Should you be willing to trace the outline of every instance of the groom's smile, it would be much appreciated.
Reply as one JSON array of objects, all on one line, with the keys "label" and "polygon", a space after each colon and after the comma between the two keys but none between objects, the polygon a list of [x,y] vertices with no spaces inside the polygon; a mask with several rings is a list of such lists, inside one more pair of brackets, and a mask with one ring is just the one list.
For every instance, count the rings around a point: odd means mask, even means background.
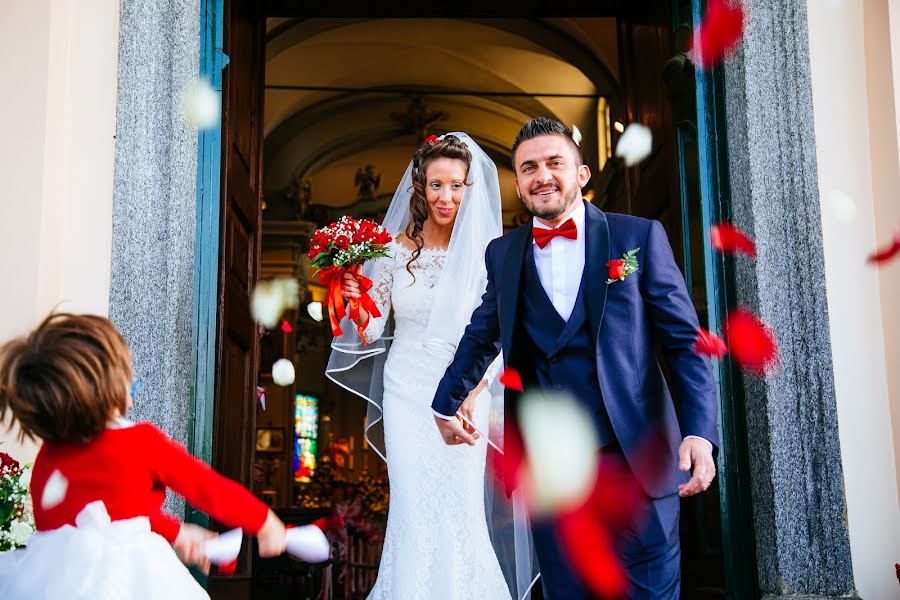
[{"label": "groom's smile", "polygon": [[590,171],[581,161],[572,141],[560,135],[544,135],[524,141],[517,149],[515,157],[517,189],[522,200],[531,213],[551,227],[555,227],[581,197],[580,191],[590,178]]}]

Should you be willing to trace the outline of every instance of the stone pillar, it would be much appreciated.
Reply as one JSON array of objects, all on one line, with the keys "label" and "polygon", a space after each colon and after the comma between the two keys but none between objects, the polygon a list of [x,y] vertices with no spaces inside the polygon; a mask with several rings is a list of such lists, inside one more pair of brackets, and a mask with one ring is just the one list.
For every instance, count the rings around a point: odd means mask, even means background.
[{"label": "stone pillar", "polygon": [[764,380],[745,375],[746,402],[759,582],[764,598],[856,598],[846,518],[826,294],[808,46],[806,3],[793,0],[744,0],[749,20],[740,50],[725,67],[727,138],[734,222],[756,240],[759,254],[755,261],[736,259],[738,299],[752,308],[774,329],[780,344],[780,370]]},{"label": "stone pillar", "polygon": [[[163,0],[156,2],[122,0],[119,51],[119,77],[113,213],[112,269],[109,313],[131,346],[135,377],[146,385],[137,393],[130,419],[150,420],[182,443],[188,442],[192,384],[192,329],[197,173],[197,132],[183,123],[179,109],[181,89],[198,74],[200,17],[199,0]],[[179,511],[182,505],[174,504],[168,508]]]}]

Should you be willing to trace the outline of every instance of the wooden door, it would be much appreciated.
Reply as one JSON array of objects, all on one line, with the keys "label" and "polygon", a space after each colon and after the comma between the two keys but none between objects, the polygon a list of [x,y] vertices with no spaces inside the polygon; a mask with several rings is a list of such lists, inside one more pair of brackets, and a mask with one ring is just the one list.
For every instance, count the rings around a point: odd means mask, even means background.
[{"label": "wooden door", "polygon": [[[264,20],[258,15],[252,0],[225,0],[223,51],[230,59],[223,76],[222,164],[223,168],[219,275],[218,348],[212,465],[220,473],[250,488],[254,450],[258,344],[257,329],[250,312],[250,296],[258,278],[261,216],[262,114],[264,59]],[[214,599],[250,598],[251,542],[245,540],[235,573],[230,578],[213,575],[209,579],[209,590]]]}]

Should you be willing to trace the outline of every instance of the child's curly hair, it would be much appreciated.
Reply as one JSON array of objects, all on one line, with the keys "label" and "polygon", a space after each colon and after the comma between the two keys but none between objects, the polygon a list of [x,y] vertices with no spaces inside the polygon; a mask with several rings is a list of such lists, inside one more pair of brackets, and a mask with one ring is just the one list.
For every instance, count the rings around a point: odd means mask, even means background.
[{"label": "child's curly hair", "polygon": [[59,313],[50,315],[28,335],[8,342],[0,348],[0,420],[4,419],[8,409],[21,427],[20,438],[38,438],[50,442],[81,442],[90,440],[104,430],[115,409],[123,416],[128,407],[128,387],[131,381],[131,364],[127,343],[109,319],[100,316]]}]

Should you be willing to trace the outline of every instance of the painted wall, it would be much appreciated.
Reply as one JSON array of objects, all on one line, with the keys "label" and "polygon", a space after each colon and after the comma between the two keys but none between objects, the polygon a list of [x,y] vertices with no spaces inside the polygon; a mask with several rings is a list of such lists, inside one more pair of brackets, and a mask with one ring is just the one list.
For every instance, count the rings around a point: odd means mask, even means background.
[{"label": "painted wall", "polygon": [[[880,271],[865,264],[867,253],[890,239],[890,232],[900,223],[896,194],[900,184],[887,0],[842,1],[807,0],[820,198],[822,202],[823,237],[841,448],[847,503],[847,515],[856,586],[862,598],[884,598],[896,596],[897,585],[893,564],[900,555],[900,513],[890,401],[896,402],[897,387],[889,383],[888,366],[895,361],[900,332],[889,310],[898,306],[897,264]],[[848,223],[837,218],[829,200],[836,189],[848,194],[856,201],[858,215]]]},{"label": "painted wall", "polygon": [[[113,169],[117,83],[119,0],[31,0],[4,3],[0,16],[0,74],[8,92],[0,96],[0,128],[5,138],[0,150],[0,181],[4,182],[0,205],[0,277],[7,291],[0,303],[0,341],[25,332],[52,309],[108,314],[110,270]],[[35,452],[34,445],[17,446],[14,433],[0,426],[2,449],[29,461]]]}]

